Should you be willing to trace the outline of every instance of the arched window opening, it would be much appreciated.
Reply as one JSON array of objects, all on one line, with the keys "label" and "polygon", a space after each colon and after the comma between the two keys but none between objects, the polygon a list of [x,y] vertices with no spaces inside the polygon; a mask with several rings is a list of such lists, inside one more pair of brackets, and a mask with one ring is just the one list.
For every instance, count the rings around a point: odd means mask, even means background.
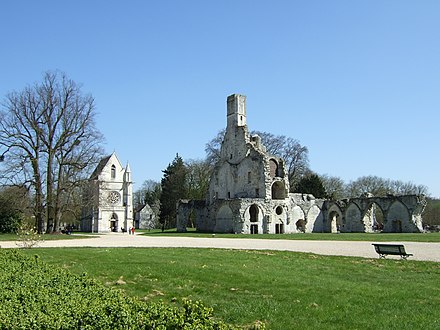
[{"label": "arched window opening", "polygon": [[253,204],[249,209],[250,218],[250,222],[258,222],[258,218],[259,210],[257,205]]},{"label": "arched window opening", "polygon": [[281,215],[283,212],[283,207],[282,206],[278,206],[275,211],[277,215]]},{"label": "arched window opening", "polygon": [[111,178],[114,179],[116,178],[116,167],[117,166],[113,165],[111,167]]},{"label": "arched window opening", "polygon": [[270,175],[272,179],[276,177],[278,174],[278,164],[274,159],[270,159],[269,162],[270,171]]},{"label": "arched window opening", "polygon": [[286,190],[284,186],[283,182],[277,181],[273,183],[272,188],[272,199],[285,199],[286,197]]}]

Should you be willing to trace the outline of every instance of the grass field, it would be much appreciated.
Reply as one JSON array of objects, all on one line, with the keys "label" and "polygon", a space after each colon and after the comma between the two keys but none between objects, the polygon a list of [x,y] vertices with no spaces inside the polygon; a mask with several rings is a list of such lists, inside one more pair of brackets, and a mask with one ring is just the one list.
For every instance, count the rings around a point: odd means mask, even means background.
[{"label": "grass field", "polygon": [[[75,234],[70,235],[62,234],[45,234],[41,235],[41,239],[44,240],[64,240],[75,239],[90,238],[97,235],[95,235],[90,233],[81,233],[81,235]],[[14,241],[18,240],[19,236],[16,234],[7,234],[1,233],[0,236],[0,241]]]},{"label": "grass field", "polygon": [[[215,237],[224,238],[271,239],[305,240],[327,240],[350,241],[373,241],[377,242],[396,241],[432,242],[440,242],[440,232],[435,233],[343,233],[339,234],[331,233],[315,233],[285,234],[280,235],[272,234],[260,234],[256,235],[246,234],[215,234]],[[163,231],[159,230],[141,231],[143,235],[156,236],[171,236],[194,237],[212,237],[213,233],[199,233],[192,229],[188,229],[188,232],[184,233],[179,233],[174,229]]]},{"label": "grass field", "polygon": [[152,300],[162,299],[171,304],[177,303],[183,297],[200,300],[213,307],[215,315],[227,322],[242,325],[252,324],[258,320],[264,321],[272,329],[440,329],[440,290],[439,286],[440,264],[431,262],[369,259],[346,257],[319,256],[311,254],[270,251],[239,251],[215,249],[129,248],[42,248],[23,251],[32,255],[37,254],[45,261],[65,267],[76,273],[86,273],[109,286],[115,286],[125,291],[130,295]]}]

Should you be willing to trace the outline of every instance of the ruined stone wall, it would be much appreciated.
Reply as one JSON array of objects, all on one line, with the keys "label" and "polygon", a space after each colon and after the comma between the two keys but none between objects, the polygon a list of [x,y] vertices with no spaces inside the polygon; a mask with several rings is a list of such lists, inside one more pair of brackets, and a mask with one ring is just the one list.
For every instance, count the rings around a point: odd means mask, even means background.
[{"label": "ruined stone wall", "polygon": [[209,221],[208,215],[208,211],[206,205],[206,201],[202,200],[180,200],[177,205],[177,219],[176,224],[178,232],[186,232],[190,221],[190,217],[194,217],[194,224],[198,231],[205,232],[212,232],[213,230],[212,226]]},{"label": "ruined stone wall", "polygon": [[325,200],[321,199],[316,199],[313,195],[309,194],[291,193],[289,195],[291,211],[290,210],[291,220],[291,233],[297,233],[304,232],[308,233],[315,232],[321,232],[325,231],[324,223],[325,219],[323,209],[325,206]]},{"label": "ruined stone wall", "polygon": [[377,197],[371,196],[333,201],[328,201],[328,212],[326,216],[330,224],[330,229],[335,226],[331,221],[339,221],[340,225],[338,229],[342,232],[371,232],[375,230],[380,230],[384,232],[423,232],[421,215],[426,204],[426,198],[422,195],[408,195],[398,196],[390,195],[385,197]]},{"label": "ruined stone wall", "polygon": [[[182,231],[186,230],[186,222],[190,212],[197,210],[197,227],[199,231],[254,234],[259,233],[366,232],[370,232],[380,225],[381,230],[388,232],[422,232],[421,214],[425,204],[420,196],[390,196],[381,198],[368,195],[358,198],[333,201],[318,199],[308,194],[289,194],[289,182],[284,160],[269,154],[258,136],[250,136],[246,123],[246,96],[233,94],[227,98],[227,126],[220,152],[220,159],[214,168],[209,187],[209,192],[206,204],[187,202],[180,205],[178,211],[178,230]],[[382,220],[377,219],[377,209],[383,213]]]}]

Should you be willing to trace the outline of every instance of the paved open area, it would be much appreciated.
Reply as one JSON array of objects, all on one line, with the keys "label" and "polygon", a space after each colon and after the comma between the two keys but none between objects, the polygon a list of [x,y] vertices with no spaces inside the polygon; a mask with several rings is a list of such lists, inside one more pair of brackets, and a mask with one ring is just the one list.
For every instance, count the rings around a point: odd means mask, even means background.
[{"label": "paved open area", "polygon": [[[262,239],[220,238],[216,237],[208,238],[181,237],[132,235],[117,233],[112,233],[110,234],[96,235],[96,237],[89,238],[62,240],[49,240],[40,242],[37,247],[179,247],[202,248],[244,249],[265,250],[277,250],[301,252],[306,252],[325,255],[353,256],[371,258],[379,258],[372,245],[373,241],[369,242],[347,241],[318,241],[302,240]],[[402,242],[395,242],[404,244],[407,252],[414,255],[410,260],[420,260],[440,262],[440,243]],[[17,248],[17,242],[11,241],[0,242],[1,248]],[[393,256],[388,256],[389,259],[399,259],[399,257]]]}]

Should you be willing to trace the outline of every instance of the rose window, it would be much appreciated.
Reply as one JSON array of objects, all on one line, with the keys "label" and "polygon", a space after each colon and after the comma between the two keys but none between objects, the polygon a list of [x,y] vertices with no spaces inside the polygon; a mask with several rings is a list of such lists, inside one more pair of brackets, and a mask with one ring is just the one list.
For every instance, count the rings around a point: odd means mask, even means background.
[{"label": "rose window", "polygon": [[111,204],[116,204],[120,201],[121,197],[119,193],[115,191],[113,191],[109,193],[108,198],[108,202]]}]

